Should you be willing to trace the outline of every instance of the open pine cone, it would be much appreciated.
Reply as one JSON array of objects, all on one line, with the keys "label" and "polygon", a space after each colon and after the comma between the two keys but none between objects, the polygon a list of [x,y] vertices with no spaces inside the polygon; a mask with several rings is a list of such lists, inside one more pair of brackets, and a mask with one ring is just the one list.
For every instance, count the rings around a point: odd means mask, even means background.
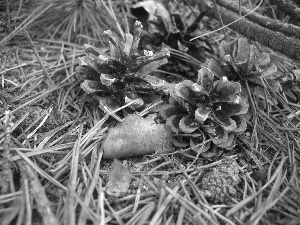
[{"label": "open pine cone", "polygon": [[192,133],[200,129],[211,138],[214,144],[221,148],[232,149],[235,145],[235,135],[243,132],[246,128],[246,121],[243,116],[248,110],[248,105],[240,98],[241,86],[238,82],[229,82],[226,77],[222,77],[220,80],[214,81],[214,74],[210,69],[203,67],[198,74],[198,81],[195,83],[191,81],[187,80],[173,86],[170,91],[171,97],[168,105],[164,106],[160,113],[163,118],[167,120],[167,124],[176,132],[181,131],[185,133]]},{"label": "open pine cone", "polygon": [[134,35],[129,34],[125,34],[124,40],[120,39],[109,31],[105,31],[103,35],[110,42],[110,49],[109,54],[104,54],[101,50],[89,45],[85,45],[87,53],[87,55],[80,58],[81,64],[77,69],[78,74],[82,76],[85,80],[81,85],[82,89],[89,94],[96,94],[103,98],[101,103],[111,108],[110,103],[118,104],[116,106],[121,106],[136,99],[135,104],[131,105],[134,110],[144,105],[144,99],[149,98],[148,94],[158,93],[168,88],[168,83],[149,74],[159,67],[161,65],[167,63],[167,59],[169,55],[168,49],[164,48],[155,53],[145,50],[141,56],[138,52],[138,47],[142,26],[140,22],[136,21],[134,29]]},{"label": "open pine cone", "polygon": [[[275,98],[270,99],[266,96],[264,91],[265,87],[271,88],[275,92],[281,89],[281,85],[278,79],[282,74],[277,71],[277,66],[273,63],[270,60],[269,54],[259,52],[254,45],[250,45],[247,40],[243,38],[239,38],[237,42],[237,49],[236,53],[229,43],[223,40],[219,47],[220,51],[220,61],[212,60],[206,65],[216,76],[220,78],[225,76],[231,81],[239,81],[244,85],[246,81],[249,85],[250,91],[257,99],[259,104],[265,105],[267,101],[271,105],[275,103]],[[243,86],[242,91],[243,100],[248,101],[248,95],[247,91],[246,86]]]}]

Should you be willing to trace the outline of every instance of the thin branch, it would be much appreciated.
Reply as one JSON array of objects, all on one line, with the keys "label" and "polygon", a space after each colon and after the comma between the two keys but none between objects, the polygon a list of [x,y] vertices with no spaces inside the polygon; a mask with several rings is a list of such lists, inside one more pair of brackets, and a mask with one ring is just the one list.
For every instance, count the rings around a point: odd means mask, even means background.
[{"label": "thin branch", "polygon": [[[244,18],[242,18],[237,14],[233,12],[220,7],[219,11],[225,25],[228,25],[228,27],[237,32],[254,41],[256,41],[265,46],[269,47],[274,50],[280,52],[293,59],[300,61],[300,40],[289,37],[279,32],[276,32],[265,28]],[[206,15],[212,18],[218,19],[218,14],[215,9],[211,9]],[[198,1],[198,3],[201,7],[202,1]]]},{"label": "thin branch", "polygon": [[[241,15],[244,16],[247,14],[246,18],[268,29],[281,32],[289,36],[294,36],[300,38],[300,27],[291,24],[280,22],[280,21],[263,16],[244,7],[241,7]],[[235,4],[226,0],[216,0],[217,4],[223,7],[236,13],[239,13],[238,7],[239,6]]]},{"label": "thin branch", "polygon": [[296,20],[300,23],[300,9],[293,1],[289,0],[273,0],[272,3],[276,4],[280,10],[284,12],[288,15],[295,19]]}]

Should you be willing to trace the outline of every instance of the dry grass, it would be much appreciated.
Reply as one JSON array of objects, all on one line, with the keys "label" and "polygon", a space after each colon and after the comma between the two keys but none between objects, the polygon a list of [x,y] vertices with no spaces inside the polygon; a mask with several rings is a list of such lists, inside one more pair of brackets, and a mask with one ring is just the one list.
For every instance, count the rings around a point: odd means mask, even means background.
[{"label": "dry grass", "polygon": [[[241,135],[238,140],[238,148],[233,152],[226,153],[230,157],[236,159],[240,167],[239,175],[242,181],[237,188],[238,194],[236,198],[224,203],[216,204],[207,201],[199,188],[202,173],[222,162],[223,158],[208,160],[188,155],[183,148],[171,154],[128,158],[122,162],[131,170],[133,178],[129,192],[126,196],[119,198],[110,197],[105,192],[111,161],[103,159],[100,145],[108,130],[108,124],[117,124],[112,113],[102,113],[98,107],[79,87],[81,80],[76,75],[75,68],[78,64],[78,57],[85,54],[83,46],[77,43],[95,39],[100,40],[103,29],[112,29],[121,35],[125,25],[112,22],[114,2],[96,1],[105,5],[100,9],[103,14],[100,18],[91,17],[92,13],[88,11],[77,19],[76,10],[71,11],[76,1],[51,1],[39,1],[39,5],[24,17],[24,9],[29,6],[19,2],[20,10],[10,12],[17,22],[14,31],[0,42],[0,45],[9,42],[16,34],[25,40],[19,45],[11,48],[15,59],[13,64],[8,63],[1,71],[1,85],[6,89],[0,88],[1,105],[0,162],[0,217],[1,225],[16,224],[63,224],[148,224],[152,225],[165,224],[266,224],[300,224],[300,185],[299,172],[300,146],[299,117],[300,105],[288,102],[283,94],[273,93],[271,88],[266,86],[265,94],[280,103],[281,107],[268,105],[266,111],[256,107],[254,119],[249,120],[248,127],[253,133]],[[35,53],[27,38],[21,33],[23,29],[28,30],[29,36],[34,37]],[[70,10],[64,14],[55,8],[59,4],[68,4]],[[46,31],[40,32],[39,23],[52,24],[47,27],[52,35],[48,35]],[[285,58],[285,61],[280,60],[282,68],[291,68],[291,62]],[[86,4],[85,10],[93,10],[91,1],[81,1]],[[217,44],[223,33],[219,32],[213,37]],[[187,55],[180,55],[174,51],[183,60],[194,60]],[[54,11],[65,16],[58,19]],[[90,28],[84,26],[87,20],[91,22]],[[38,27],[38,32],[33,30],[33,25]],[[44,8],[49,2],[54,5]],[[42,18],[35,24],[38,15]],[[16,19],[17,14],[23,21]],[[108,21],[101,20],[103,15]],[[69,20],[73,23],[61,22]],[[232,35],[228,30],[226,35]],[[236,38],[234,33],[230,38]],[[57,40],[54,36],[62,39]]]}]

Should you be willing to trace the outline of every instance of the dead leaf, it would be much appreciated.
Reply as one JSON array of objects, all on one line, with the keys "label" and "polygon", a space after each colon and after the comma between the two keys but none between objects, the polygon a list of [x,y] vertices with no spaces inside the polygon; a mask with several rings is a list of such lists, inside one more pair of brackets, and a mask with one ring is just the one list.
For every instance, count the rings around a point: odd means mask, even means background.
[{"label": "dead leaf", "polygon": [[131,182],[131,173],[127,167],[123,166],[122,162],[116,159],[115,158],[113,164],[112,162],[112,167],[111,171],[109,175],[109,181],[107,185],[106,186],[106,193],[110,196],[117,197],[121,197],[125,195],[128,191],[130,182]]},{"label": "dead leaf", "polygon": [[129,114],[125,119],[119,126],[110,129],[106,137],[103,142],[102,146],[103,150],[103,157],[107,159],[132,156],[137,155],[172,152],[171,137],[171,132],[169,132],[164,124],[156,124],[153,118],[144,118],[136,114]]},{"label": "dead leaf", "polygon": [[[156,22],[158,21],[158,17],[160,17],[164,24],[168,32],[175,33],[179,32],[179,30],[173,25],[171,17],[169,12],[166,8],[160,1],[151,0],[147,0],[145,1],[139,2],[132,6],[133,9],[136,9],[140,7],[144,8],[144,9],[149,15],[146,22],[150,21],[154,21]],[[141,20],[139,17],[137,18],[140,20]]]},{"label": "dead leaf", "polygon": [[147,0],[145,1],[139,2],[132,6],[132,8],[137,8],[142,7],[147,11],[149,15],[148,20],[156,20],[156,16],[158,15],[162,17],[164,19],[170,20],[170,16],[168,11],[162,3],[157,1],[151,0]]}]

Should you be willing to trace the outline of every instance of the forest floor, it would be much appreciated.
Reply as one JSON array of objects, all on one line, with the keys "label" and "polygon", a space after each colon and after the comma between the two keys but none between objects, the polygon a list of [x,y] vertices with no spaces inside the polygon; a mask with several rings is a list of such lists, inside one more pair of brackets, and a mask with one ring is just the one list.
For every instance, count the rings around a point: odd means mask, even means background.
[{"label": "forest floor", "polygon": [[[242,35],[226,27],[219,29],[223,23],[206,15],[200,16],[196,1],[164,1],[160,4],[153,1],[94,1],[90,0],[34,1],[7,1],[8,6],[0,11],[0,73],[1,77],[0,96],[0,225],[19,224],[79,224],[208,224],[300,224],[300,172],[299,168],[300,148],[300,62],[250,39],[241,39]],[[233,136],[235,146],[223,148],[210,139],[195,146],[191,143],[200,133],[185,131],[174,132],[174,125],[162,120],[154,105],[165,104],[170,92],[161,93],[162,101],[149,104],[142,111],[131,107],[136,101],[127,102],[113,111],[102,106],[99,96],[85,92],[81,85],[86,79],[77,71],[87,53],[87,44],[97,47],[102,54],[112,51],[112,39],[109,43],[102,34],[109,29],[119,38],[133,32],[136,19],[143,23],[138,51],[147,50],[155,53],[165,46],[170,53],[167,64],[163,64],[151,74],[173,85],[186,80],[198,82],[198,70],[207,67],[212,60],[222,61],[222,47],[225,42],[232,47],[232,57],[240,54],[241,42],[253,50],[271,60],[265,70],[258,61],[254,62],[256,80],[239,80],[235,77],[232,82],[242,84],[241,96],[246,98],[249,109],[245,116],[245,130]],[[148,120],[155,117],[156,125],[163,125],[173,138],[172,151],[164,153],[139,151],[130,156],[128,144],[119,160],[107,159],[103,145],[114,128],[125,122],[129,114],[135,114]],[[252,11],[256,6],[256,13],[288,24],[299,25],[276,6],[266,1],[258,6],[249,2],[241,4]],[[140,131],[132,127],[127,129],[129,140],[121,136],[122,141],[130,143],[139,137],[132,136]],[[139,134],[143,144],[148,142],[147,135]],[[196,36],[202,36],[193,42],[187,41]],[[233,69],[240,61],[235,61],[231,65]],[[212,143],[204,150],[206,143]],[[119,141],[118,136],[112,140]],[[238,5],[239,1],[231,1]]]}]

